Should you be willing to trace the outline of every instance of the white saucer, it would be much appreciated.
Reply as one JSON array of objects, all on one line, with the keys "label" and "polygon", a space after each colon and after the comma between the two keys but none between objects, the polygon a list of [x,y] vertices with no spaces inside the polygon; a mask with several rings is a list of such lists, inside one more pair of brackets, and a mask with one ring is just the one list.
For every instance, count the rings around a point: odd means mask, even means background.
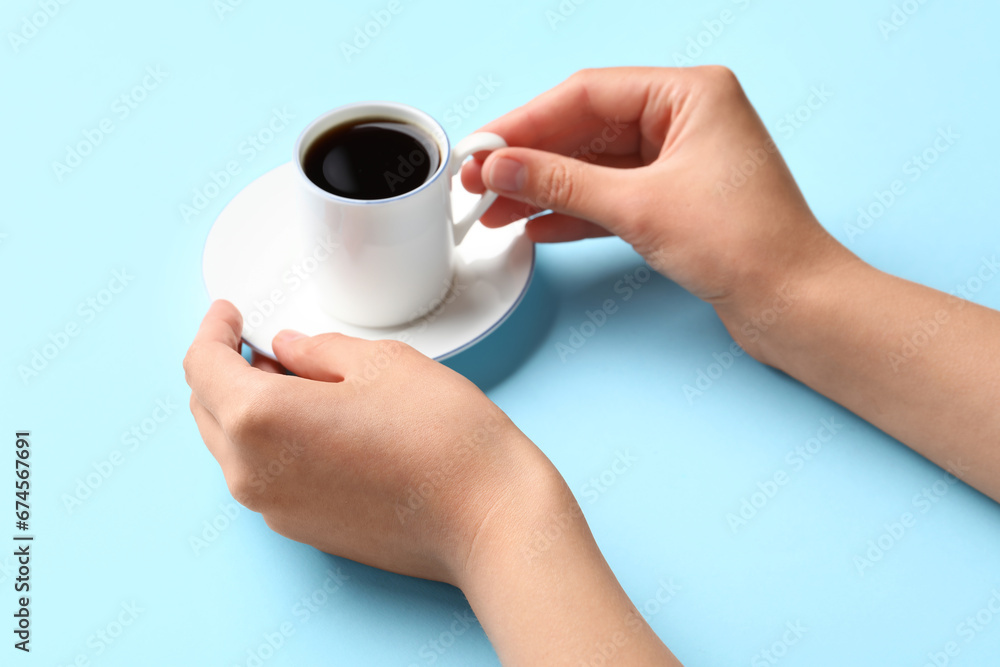
[{"label": "white saucer", "polygon": [[[370,340],[393,339],[405,341],[429,357],[442,360],[472,346],[492,332],[513,312],[526,293],[534,268],[534,246],[524,232],[524,221],[499,229],[487,229],[477,222],[457,249],[454,287],[442,307],[409,324],[392,328],[365,328],[343,322],[321,310],[319,295],[322,287],[313,253],[317,243],[304,243],[300,227],[299,201],[292,163],[287,163],[259,177],[236,196],[220,214],[208,236],[203,255],[203,277],[211,299],[226,299],[235,304],[244,317],[244,341],[256,351],[274,359],[271,342],[278,330],[293,329],[311,335],[334,331]],[[457,213],[468,210],[477,197],[464,190],[457,175],[452,183]]]}]

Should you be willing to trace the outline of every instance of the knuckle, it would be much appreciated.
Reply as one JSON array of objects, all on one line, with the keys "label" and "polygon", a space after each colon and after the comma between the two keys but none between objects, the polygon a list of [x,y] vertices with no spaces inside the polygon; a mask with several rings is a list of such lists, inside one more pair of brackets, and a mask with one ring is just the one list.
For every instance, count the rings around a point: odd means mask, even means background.
[{"label": "knuckle", "polygon": [[575,195],[573,174],[568,163],[564,161],[558,161],[550,168],[541,198],[542,208],[548,208],[553,205],[564,206],[572,201]]},{"label": "knuckle", "polygon": [[255,476],[242,472],[227,478],[227,486],[230,493],[236,502],[250,510],[260,512],[266,505],[266,499],[264,494],[255,481]]},{"label": "knuckle", "polygon": [[387,357],[390,359],[395,359],[407,354],[411,347],[402,341],[390,339],[382,340],[376,342],[376,349],[379,355]]},{"label": "knuckle", "polygon": [[586,84],[594,79],[599,70],[596,68],[583,68],[576,71],[570,76],[570,80],[580,84]]},{"label": "knuckle", "polygon": [[267,429],[271,423],[272,408],[269,394],[264,387],[252,386],[243,390],[243,396],[233,404],[222,425],[228,436],[235,441],[250,441]]},{"label": "knuckle", "polygon": [[657,219],[654,215],[650,215],[646,207],[638,207],[629,216],[627,220],[622,221],[628,228],[631,232],[630,237],[634,238],[637,242],[641,239],[644,239],[657,229]]},{"label": "knuckle", "polygon": [[266,426],[266,420],[260,409],[249,403],[241,403],[235,410],[233,414],[229,419],[225,429],[230,438],[243,443],[254,440],[255,436]]},{"label": "knuckle", "polygon": [[732,92],[741,90],[741,85],[736,75],[730,68],[719,65],[709,65],[698,68],[699,74],[710,87],[721,92]]},{"label": "knuckle", "polygon": [[241,311],[233,305],[231,303],[234,318],[235,330],[237,333],[237,340],[239,337],[239,335],[243,328],[244,323],[244,319]]},{"label": "knuckle", "polygon": [[330,332],[312,337],[309,341],[308,349],[301,349],[300,352],[303,356],[307,355],[320,354],[335,351],[338,346],[341,345],[343,340],[347,338],[343,333]]},{"label": "knuckle", "polygon": [[287,531],[286,523],[273,513],[269,512],[262,515],[266,525],[274,532],[282,535],[286,535]]},{"label": "knuckle", "polygon": [[183,360],[183,367],[185,374],[185,378],[190,386],[191,381],[191,377],[195,372],[197,364],[197,360],[201,351],[199,343],[193,343],[188,349]]}]

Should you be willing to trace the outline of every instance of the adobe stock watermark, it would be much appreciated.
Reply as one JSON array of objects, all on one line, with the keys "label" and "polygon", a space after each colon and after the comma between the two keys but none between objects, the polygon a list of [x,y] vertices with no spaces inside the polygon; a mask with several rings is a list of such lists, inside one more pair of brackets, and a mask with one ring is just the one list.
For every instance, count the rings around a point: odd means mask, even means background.
[{"label": "adobe stock watermark", "polygon": [[715,17],[702,21],[700,31],[688,37],[685,48],[681,51],[676,51],[672,54],[675,67],[689,67],[695,65],[697,60],[709,50],[738,19],[741,14],[750,8],[753,0],[732,0],[731,4],[736,6],[736,10],[727,8],[720,11]]},{"label": "adobe stock watermark", "polygon": [[694,404],[696,399],[702,397],[734,364],[740,358],[745,354],[745,350],[739,343],[734,341],[722,352],[712,353],[713,361],[703,368],[698,370],[695,377],[694,384],[684,384],[681,389],[689,406]]},{"label": "adobe stock watermark", "polygon": [[400,524],[404,524],[426,506],[427,502],[444,488],[464,466],[466,461],[475,456],[490,439],[502,429],[503,421],[491,415],[488,420],[474,431],[465,434],[455,448],[450,457],[438,468],[425,473],[421,480],[409,484],[396,504],[395,512]]},{"label": "adobe stock watermark", "polygon": [[904,0],[893,5],[888,17],[879,19],[877,23],[877,27],[884,41],[888,42],[891,36],[905,27],[927,2],[929,0]]},{"label": "adobe stock watermark", "polygon": [[364,22],[356,26],[351,41],[341,41],[339,48],[347,63],[350,63],[372,44],[403,10],[404,6],[401,0],[390,0],[385,7],[371,12]]},{"label": "adobe stock watermark", "polygon": [[[603,119],[604,126],[601,130],[600,134],[584,144],[579,145],[568,157],[592,163],[608,150],[609,146],[616,142],[628,127],[628,123],[622,123],[619,116],[613,118],[607,117]],[[550,190],[543,193],[535,199],[530,199],[525,202],[516,210],[510,214],[510,222],[514,222],[549,210],[559,194],[555,189],[567,187],[566,181],[554,181],[550,183]]]},{"label": "adobe stock watermark", "polygon": [[200,532],[189,535],[188,543],[194,555],[198,556],[219,539],[222,533],[226,531],[239,517],[243,512],[242,506],[232,500],[218,504],[219,511],[211,517],[203,521]]},{"label": "adobe stock watermark", "polygon": [[419,169],[427,164],[428,176],[433,175],[435,165],[432,158],[427,151],[420,148],[415,148],[407,154],[397,154],[397,163],[394,169],[383,171],[383,178],[390,192],[395,195],[397,187],[401,184],[405,185],[408,179]]},{"label": "adobe stock watermark", "polygon": [[938,309],[933,316],[925,319],[919,318],[912,332],[902,337],[902,342],[898,350],[889,352],[884,358],[895,374],[899,372],[901,367],[917,356],[919,352],[930,344],[950,319],[950,313],[944,309]]},{"label": "adobe stock watermark", "polygon": [[[712,353],[713,361],[697,372],[693,384],[684,384],[681,389],[689,405],[693,405],[696,399],[702,397],[746,352],[738,342],[734,341],[721,353]],[[771,298],[771,304],[746,321],[740,326],[739,331],[751,343],[755,343],[785,316],[794,305],[798,297],[786,285],[779,288]]]},{"label": "adobe stock watermark", "polygon": [[956,639],[949,640],[938,650],[927,652],[927,660],[922,667],[947,667],[952,664],[952,659],[961,656],[963,646],[971,644],[978,636],[989,628],[1000,616],[1000,585],[996,585],[991,592],[989,597],[980,609],[970,614],[956,625],[954,632]]},{"label": "adobe stock watermark", "polygon": [[296,633],[298,628],[307,624],[312,616],[328,604],[332,596],[344,588],[350,577],[338,567],[327,570],[324,582],[309,594],[299,599],[291,608],[291,618],[280,623],[271,631],[261,634],[259,642],[248,648],[238,662],[234,663],[238,667],[261,667],[273,658],[277,653]]},{"label": "adobe stock watermark", "polygon": [[79,651],[70,662],[66,663],[66,667],[86,667],[91,664],[91,661],[102,656],[119,642],[128,629],[135,625],[140,616],[147,611],[134,600],[122,602],[111,620],[101,626],[87,638],[85,650]]},{"label": "adobe stock watermark", "polygon": [[[249,486],[257,495],[262,494],[287,471],[289,467],[307,451],[305,446],[294,440],[287,440],[265,465],[256,468],[250,473]],[[213,543],[232,525],[242,512],[242,506],[235,502],[219,503],[219,512],[203,522],[199,533],[189,535],[188,542],[195,556],[199,555]]]},{"label": "adobe stock watermark", "polygon": [[[607,322],[610,317],[619,312],[621,306],[616,298],[609,298],[604,300],[600,306],[593,309],[587,309],[584,313],[584,318],[577,325],[568,327],[569,334],[565,341],[556,341],[555,349],[562,363],[567,363],[568,358],[580,351],[584,346]],[[612,286],[614,293],[618,295],[622,303],[630,301],[650,280],[655,272],[645,265],[640,265],[633,272],[627,273]]]},{"label": "adobe stock watermark", "polygon": [[657,581],[658,589],[655,593],[640,604],[636,605],[637,609],[642,617],[648,622],[654,617],[662,612],[666,605],[673,601],[677,594],[682,590],[682,586],[676,583],[673,577],[661,578]]},{"label": "adobe stock watermark", "polygon": [[573,16],[579,7],[586,3],[587,0],[561,0],[557,6],[553,9],[548,9],[543,13],[551,31],[555,32],[559,27]]},{"label": "adobe stock watermark", "polygon": [[490,99],[497,89],[501,88],[502,82],[496,81],[493,75],[479,76],[477,84],[472,91],[461,100],[453,104],[445,110],[443,116],[444,120],[453,130],[457,129],[478,110],[482,103]]},{"label": "adobe stock watermark", "polygon": [[[599,134],[585,144],[581,144],[576,150],[569,154],[569,157],[593,163],[597,158],[608,150],[609,146],[616,142],[627,128],[629,124],[621,122],[620,117],[616,115],[615,119],[605,118],[603,122],[604,126]],[[548,208],[547,204],[540,204],[540,208]]]},{"label": "adobe stock watermark", "polygon": [[829,90],[825,84],[811,87],[808,97],[801,104],[792,111],[785,114],[776,125],[776,130],[782,134],[783,138],[790,139],[811,120],[834,96],[833,92]]},{"label": "adobe stock watermark", "polygon": [[19,51],[42,32],[62,11],[63,7],[69,4],[72,0],[38,0],[38,8],[23,17],[16,31],[9,31],[7,36],[12,49],[16,55]]},{"label": "adobe stock watermark", "polygon": [[[442,293],[429,304],[414,311],[407,321],[416,322],[408,328],[391,335],[379,342],[393,342],[408,345],[437,320],[449,305],[467,289],[469,285],[456,281],[446,282],[442,286]],[[375,353],[366,359],[363,368],[359,374],[351,376],[351,381],[363,386],[367,386],[377,381],[381,374],[391,366],[405,348],[383,344],[375,347]]]},{"label": "adobe stock watermark", "polygon": [[98,489],[105,485],[126,460],[139,451],[173,415],[178,408],[177,404],[169,397],[154,400],[152,409],[147,415],[121,434],[120,441],[122,447],[112,450],[109,455],[92,464],[92,471],[81,477],[77,477],[72,493],[62,493],[61,500],[64,507],[70,515],[81,508],[86,501],[91,498]]},{"label": "adobe stock watermark", "polygon": [[575,663],[584,667],[607,667],[617,664],[618,655],[629,643],[634,635],[638,633],[675,598],[681,588],[672,577],[667,579],[662,578],[657,582],[659,587],[654,595],[636,606],[637,609],[626,614],[621,628],[602,639],[594,642],[589,656]]},{"label": "adobe stock watermark", "polygon": [[983,256],[981,262],[974,275],[963,283],[955,287],[948,295],[954,298],[948,300],[948,307],[936,310],[933,315],[918,319],[910,333],[902,337],[899,346],[883,357],[894,373],[898,373],[911,361],[932,344],[949,323],[953,312],[957,312],[973,301],[972,297],[983,289],[1000,271],[1000,261],[995,254],[990,257]]},{"label": "adobe stock watermark", "polygon": [[289,298],[315,277],[322,266],[332,255],[333,251],[341,247],[328,232],[325,236],[317,237],[311,249],[290,265],[288,269],[282,273],[280,286],[274,287],[266,294],[255,298],[251,308],[243,314],[245,333],[251,334],[260,327],[288,302]]},{"label": "adobe stock watermark", "polygon": [[521,546],[519,551],[526,562],[530,563],[550,550],[572,526],[580,521],[584,516],[578,503],[571,503],[569,509],[555,513],[544,525],[533,532],[529,541]]},{"label": "adobe stock watermark", "polygon": [[14,556],[10,555],[11,551],[6,555],[0,556],[0,584],[4,584],[9,580],[13,580],[19,573],[19,564]]},{"label": "adobe stock watermark", "polygon": [[983,256],[980,264],[973,275],[968,278],[965,282],[958,285],[949,293],[959,299],[956,309],[961,309],[969,302],[975,302],[975,297],[1000,271],[1000,261],[995,253],[990,258]]},{"label": "adobe stock watermark", "polygon": [[747,148],[745,152],[745,158],[737,165],[730,167],[728,179],[716,181],[715,190],[716,194],[726,199],[748,183],[753,176],[775,155],[779,152],[776,144],[773,138],[769,136],[763,147]]},{"label": "adobe stock watermark", "polygon": [[[773,138],[769,136],[763,146],[744,150],[745,157],[738,164],[731,167],[727,178],[716,183],[715,190],[724,200],[747,184],[768,162],[771,158],[780,152]],[[812,87],[803,103],[783,116],[776,124],[776,130],[782,134],[785,139],[791,139],[801,129],[833,98],[833,94],[824,83]]]},{"label": "adobe stock watermark", "polygon": [[235,12],[238,8],[244,4],[244,0],[213,0],[213,10],[220,22],[224,21],[229,15]]},{"label": "adobe stock watermark", "polygon": [[326,570],[326,576],[322,584],[313,590],[311,594],[301,597],[291,609],[292,618],[300,625],[306,625],[314,615],[319,612],[322,607],[328,603],[330,595],[339,591],[343,588],[346,582],[350,580],[350,576],[343,572],[341,568],[338,566],[333,569]]},{"label": "adobe stock watermark", "polygon": [[798,298],[796,294],[792,293],[787,285],[782,285],[775,292],[768,307],[762,309],[757,315],[753,316],[743,323],[740,328],[740,333],[747,338],[750,343],[757,343],[763,334],[770,330],[794,305]]},{"label": "adobe stock watermark", "polygon": [[295,115],[283,107],[281,109],[273,108],[270,116],[260,128],[246,136],[235,148],[236,155],[227,161],[218,170],[210,170],[206,182],[193,190],[191,199],[178,205],[182,222],[187,223],[198,216],[232,184],[234,178],[240,174],[245,166],[250,164],[287,129]]},{"label": "adobe stock watermark", "polygon": [[878,189],[874,192],[872,200],[868,204],[857,208],[858,216],[854,222],[846,224],[844,228],[850,242],[867,233],[908,191],[907,181],[912,184],[918,182],[934,164],[946,153],[950,150],[961,137],[950,126],[946,128],[939,128],[936,137],[926,148],[910,157],[901,167],[903,178],[894,179],[884,190]]},{"label": "adobe stock watermark", "polygon": [[60,183],[82,165],[110,135],[142,105],[153,91],[157,90],[170,75],[158,65],[146,67],[141,79],[114,99],[110,105],[110,115],[104,117],[92,127],[84,128],[81,132],[82,138],[65,146],[63,159],[52,161],[53,172]]},{"label": "adobe stock watermark", "polygon": [[779,639],[775,640],[770,646],[761,650],[750,659],[751,667],[770,667],[777,664],[788,655],[791,648],[799,643],[808,630],[800,620],[786,622],[784,631]]},{"label": "adobe stock watermark", "polygon": [[835,417],[820,420],[820,425],[814,435],[787,452],[783,459],[787,468],[780,468],[762,482],[756,484],[757,490],[741,498],[738,509],[726,515],[726,521],[734,535],[742,528],[746,527],[780,492],[791,480],[794,475],[802,470],[808,463],[816,458],[844,427]]},{"label": "adobe stock watermark", "polygon": [[853,563],[859,575],[863,578],[867,570],[871,569],[879,562],[916,526],[920,516],[925,515],[946,496],[954,485],[960,481],[970,468],[960,460],[948,461],[945,468],[947,472],[939,479],[916,494],[911,499],[911,506],[916,513],[909,511],[903,512],[897,519],[883,524],[884,531],[875,538],[868,541],[864,553],[854,556]]},{"label": "adobe stock watermark", "polygon": [[307,448],[302,443],[293,440],[285,442],[279,451],[271,457],[267,464],[253,471],[250,476],[249,483],[251,488],[258,494],[264,493],[268,487],[286,472],[288,468],[306,452]]},{"label": "adobe stock watermark", "polygon": [[[412,312],[410,318],[406,321],[415,322],[411,326],[395,335],[392,339],[408,344],[413,341],[431,326],[442,314],[447,306],[454,302],[468,289],[469,285],[456,279],[442,283],[440,292],[430,303]],[[366,372],[366,377],[369,381],[373,379],[368,377]]]},{"label": "adobe stock watermark", "polygon": [[31,348],[27,354],[27,363],[18,364],[17,371],[23,385],[27,386],[30,381],[40,376],[70,345],[75,338],[80,335],[86,326],[90,324],[113,303],[134,279],[127,268],[112,271],[111,278],[102,289],[79,303],[75,311],[76,317],[70,319],[61,327],[54,332],[50,332],[44,342]]},{"label": "adobe stock watermark", "polygon": [[631,453],[629,448],[616,450],[613,462],[604,470],[597,475],[589,479],[581,488],[580,495],[591,504],[595,503],[615,485],[637,462],[638,458]]},{"label": "adobe stock watermark", "polygon": [[[431,665],[435,663],[467,632],[471,629],[479,626],[478,620],[470,608],[461,612],[456,611],[451,615],[454,619],[449,623],[448,627],[422,645],[417,652],[417,657],[421,659],[422,664]],[[420,663],[410,663],[408,667],[419,667]]]}]

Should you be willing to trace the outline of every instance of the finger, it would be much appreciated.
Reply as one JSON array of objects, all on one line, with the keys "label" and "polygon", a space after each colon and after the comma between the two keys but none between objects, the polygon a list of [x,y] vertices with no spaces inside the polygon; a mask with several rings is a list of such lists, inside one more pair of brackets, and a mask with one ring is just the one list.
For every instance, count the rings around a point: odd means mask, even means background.
[{"label": "finger", "polygon": [[243,389],[258,378],[258,371],[252,369],[240,354],[242,318],[238,310],[228,301],[218,300],[211,305],[184,360],[186,380],[200,403],[214,415],[217,421],[222,421]]},{"label": "finger", "polygon": [[[646,164],[639,154],[633,154],[621,155],[605,153],[589,153],[591,154],[576,156],[581,160],[598,165],[625,169],[641,167]],[[485,161],[471,160],[466,162],[461,171],[462,186],[472,194],[482,194],[487,189],[483,179],[482,169]]]},{"label": "finger", "polygon": [[585,145],[606,130],[607,136],[618,133],[612,151],[622,154],[639,152],[641,134],[638,122],[652,97],[654,84],[664,86],[664,71],[656,68],[657,77],[650,74],[653,68],[608,68],[578,72],[565,81],[519,108],[488,124],[481,130],[496,133],[504,137],[511,146],[523,146],[558,152],[571,152],[581,145]]},{"label": "finger", "polygon": [[619,221],[622,217],[623,202],[627,202],[641,170],[606,167],[543,151],[521,148],[509,148],[496,151],[487,159],[483,169],[484,180],[488,187],[506,197],[545,209],[598,223],[614,233],[620,233]]},{"label": "finger", "polygon": [[565,215],[554,213],[537,217],[529,220],[526,226],[526,232],[531,240],[538,243],[559,243],[591,238],[605,237],[611,235],[609,231],[594,223]]},{"label": "finger", "polygon": [[283,374],[285,369],[276,361],[268,357],[253,351],[252,356],[251,366],[257,369],[268,373]]},{"label": "finger", "polygon": [[217,462],[224,468],[231,455],[231,444],[215,417],[199,402],[196,396],[192,393],[189,404],[203,441]]},{"label": "finger", "polygon": [[483,225],[490,228],[497,228],[540,213],[544,210],[536,206],[505,197],[501,197],[493,204],[481,218]]},{"label": "finger", "polygon": [[272,341],[272,347],[279,362],[292,373],[300,377],[325,382],[342,382],[346,378],[363,372],[367,361],[372,356],[375,343],[337,333],[331,333],[314,336],[306,336],[297,332],[285,330],[278,333]]},{"label": "finger", "polygon": [[467,161],[463,166],[460,172],[462,185],[469,192],[475,194],[483,194],[486,188],[482,178],[482,167],[485,160],[472,159]]}]

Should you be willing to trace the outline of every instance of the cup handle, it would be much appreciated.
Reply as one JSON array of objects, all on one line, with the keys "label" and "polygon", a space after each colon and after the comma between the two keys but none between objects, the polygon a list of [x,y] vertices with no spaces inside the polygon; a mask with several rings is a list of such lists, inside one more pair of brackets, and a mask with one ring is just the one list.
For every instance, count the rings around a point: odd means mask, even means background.
[{"label": "cup handle", "polygon": [[[496,134],[485,132],[471,134],[459,142],[453,149],[451,158],[449,178],[453,178],[461,169],[464,162],[467,158],[478,152],[495,150],[507,147],[507,143],[503,138]],[[454,240],[456,246],[460,244],[472,226],[498,198],[498,193],[487,190],[479,199],[469,212],[454,224]]]}]

